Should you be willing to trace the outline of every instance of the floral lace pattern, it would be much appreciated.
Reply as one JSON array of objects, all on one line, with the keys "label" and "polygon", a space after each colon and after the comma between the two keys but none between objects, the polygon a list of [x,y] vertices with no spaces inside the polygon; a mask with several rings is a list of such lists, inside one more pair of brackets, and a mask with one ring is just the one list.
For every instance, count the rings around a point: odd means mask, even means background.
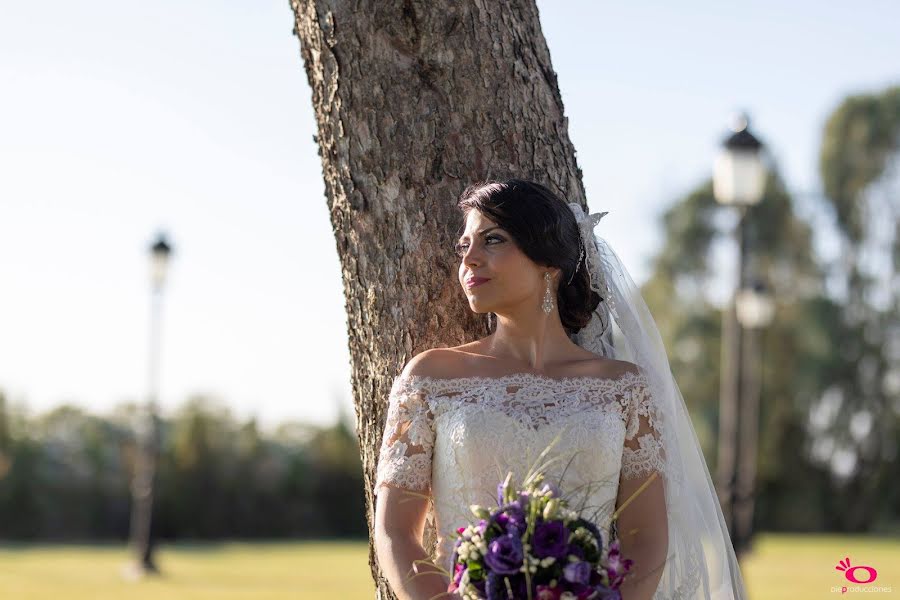
[{"label": "floral lace pattern", "polygon": [[576,377],[557,379],[530,373],[518,373],[497,377],[434,378],[422,376],[396,376],[392,386],[377,470],[375,490],[383,483],[422,492],[428,491],[431,483],[436,418],[453,410],[499,411],[515,419],[517,427],[531,430],[595,409],[618,415],[624,427],[624,441],[621,460],[621,476],[626,479],[645,476],[654,471],[664,472],[664,452],[656,422],[657,418],[645,374],[629,371],[616,378]]},{"label": "floral lace pattern", "polygon": [[430,486],[432,466],[432,452],[434,440],[433,417],[430,412],[424,391],[413,389],[397,376],[392,386],[377,470],[376,492],[382,482],[388,482],[394,485],[416,491],[426,491]]},{"label": "floral lace pattern", "polygon": [[630,479],[644,476],[654,471],[665,473],[665,453],[661,437],[662,425],[659,421],[659,412],[653,401],[646,379],[642,378],[638,385],[629,386],[630,398],[626,405],[628,411],[626,423],[625,445],[623,449],[622,472],[623,479]]}]

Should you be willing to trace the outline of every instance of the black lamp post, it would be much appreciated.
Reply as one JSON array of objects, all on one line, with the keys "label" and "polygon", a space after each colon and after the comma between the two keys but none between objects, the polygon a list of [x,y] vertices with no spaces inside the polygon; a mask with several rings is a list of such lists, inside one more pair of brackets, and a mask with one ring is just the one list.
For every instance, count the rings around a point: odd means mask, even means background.
[{"label": "black lamp post", "polygon": [[713,178],[713,192],[717,203],[737,208],[738,218],[734,233],[738,250],[737,267],[737,278],[732,296],[723,313],[721,364],[720,402],[716,482],[724,516],[737,554],[742,550],[735,537],[735,507],[739,454],[739,427],[742,380],[742,332],[736,309],[738,293],[746,286],[745,262],[747,258],[746,209],[760,202],[764,193],[767,171],[763,156],[763,144],[748,130],[749,120],[746,115],[739,115],[731,126],[732,133],[724,140],[722,150],[715,160]]},{"label": "black lamp post", "polygon": [[774,316],[775,307],[774,300],[762,280],[754,280],[738,292],[735,299],[736,316],[741,329],[741,386],[740,390],[737,468],[733,508],[734,542],[741,554],[750,550],[753,533],[753,519],[755,503],[761,385],[761,358],[759,339],[761,330],[770,324]]},{"label": "black lamp post", "polygon": [[148,395],[146,411],[139,420],[137,435],[138,441],[138,450],[134,476],[131,487],[132,503],[130,537],[134,559],[132,575],[136,577],[160,572],[154,560],[155,541],[152,532],[153,497],[159,450],[158,404],[159,389],[161,316],[162,293],[166,279],[171,249],[164,234],[160,233],[150,248],[151,254],[151,318],[148,372]]}]

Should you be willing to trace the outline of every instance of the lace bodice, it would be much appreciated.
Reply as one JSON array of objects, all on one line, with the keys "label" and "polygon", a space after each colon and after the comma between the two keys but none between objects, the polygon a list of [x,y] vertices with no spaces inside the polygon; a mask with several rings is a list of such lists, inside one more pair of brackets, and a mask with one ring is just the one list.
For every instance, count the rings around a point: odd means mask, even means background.
[{"label": "lace bodice", "polygon": [[638,478],[665,469],[665,455],[656,423],[657,416],[644,372],[638,369],[613,378],[575,377],[558,379],[525,372],[496,377],[436,378],[402,374],[393,380],[377,468],[375,494],[384,483],[432,496],[428,519],[434,522],[438,535],[436,547],[430,550],[435,563],[449,571],[455,529],[474,521],[469,505],[496,506],[496,486],[511,470],[519,484],[540,454],[559,434],[550,454],[556,460],[544,470],[548,477],[558,483],[572,508],[578,509],[602,527],[613,513],[620,479]]}]

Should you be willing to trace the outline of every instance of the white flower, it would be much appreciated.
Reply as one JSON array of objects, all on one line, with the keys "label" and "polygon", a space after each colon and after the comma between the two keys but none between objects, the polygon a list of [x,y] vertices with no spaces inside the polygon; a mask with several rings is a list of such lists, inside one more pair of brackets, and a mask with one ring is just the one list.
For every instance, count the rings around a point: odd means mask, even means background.
[{"label": "white flower", "polygon": [[468,560],[472,554],[476,552],[475,546],[469,542],[463,542],[460,546],[458,550],[458,556],[464,560]]},{"label": "white flower", "polygon": [[545,520],[550,520],[555,518],[559,510],[559,500],[556,498],[551,498],[547,503],[544,508],[543,512],[543,516]]},{"label": "white flower", "polygon": [[470,509],[475,516],[482,519],[490,519],[490,513],[488,509],[476,504],[470,505]]}]

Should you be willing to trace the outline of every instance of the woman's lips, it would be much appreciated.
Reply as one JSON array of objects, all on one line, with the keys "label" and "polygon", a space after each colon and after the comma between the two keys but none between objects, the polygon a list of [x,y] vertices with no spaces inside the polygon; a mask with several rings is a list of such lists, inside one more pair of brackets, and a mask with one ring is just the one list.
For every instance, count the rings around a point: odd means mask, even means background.
[{"label": "woman's lips", "polygon": [[472,278],[466,280],[466,286],[471,289],[481,284],[491,280],[488,278],[480,278],[476,277]]}]

